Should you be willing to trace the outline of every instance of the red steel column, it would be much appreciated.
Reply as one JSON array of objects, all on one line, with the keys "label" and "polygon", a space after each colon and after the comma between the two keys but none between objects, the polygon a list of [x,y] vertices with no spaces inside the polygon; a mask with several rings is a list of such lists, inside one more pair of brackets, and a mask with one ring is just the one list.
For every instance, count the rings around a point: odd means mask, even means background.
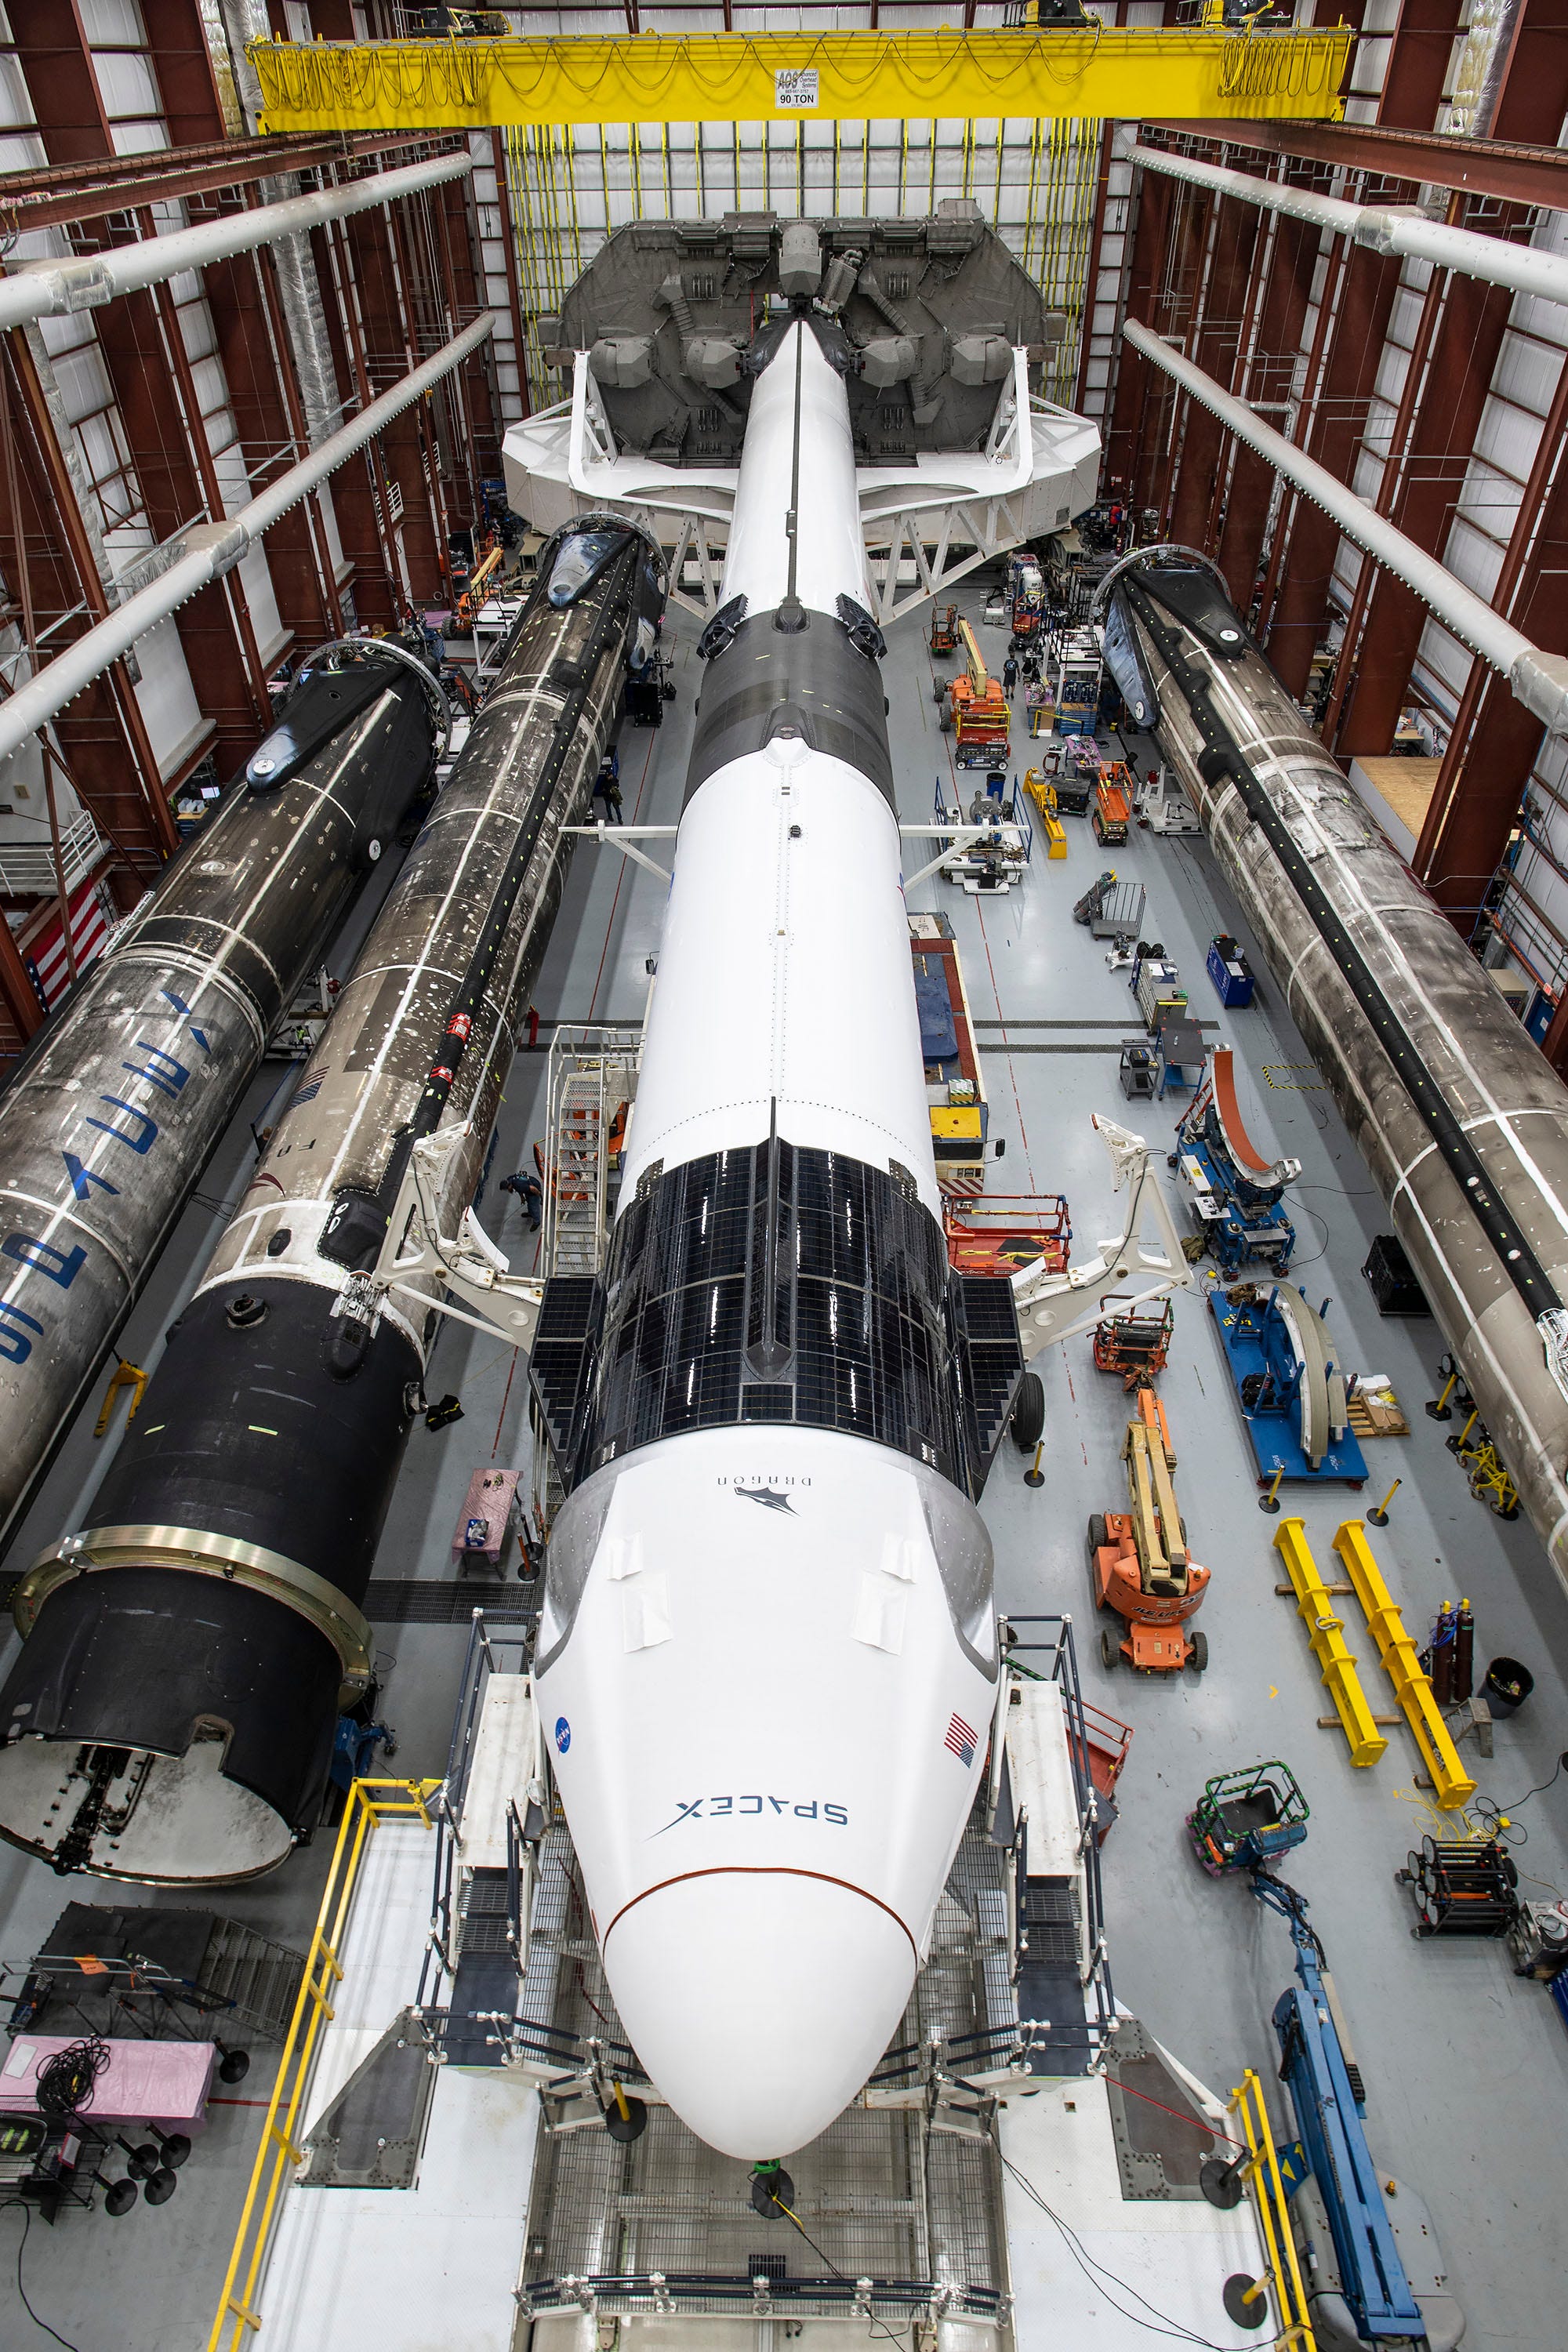
[{"label": "red steel column", "polygon": [[[134,459],[143,506],[155,542],[168,541],[182,525],[223,513],[219,487],[206,444],[188,361],[167,288],[119,299],[100,310],[96,321],[98,339]],[[243,625],[221,582],[200,591],[173,617],[203,709],[216,723],[218,765],[226,774],[254,749],[267,714],[265,677],[247,611]]]},{"label": "red steel column", "polygon": [[[1448,281],[1446,271],[1432,269],[1411,348],[1374,504],[1377,514],[1389,517],[1398,499],[1413,453],[1413,434],[1418,404],[1426,381],[1433,338],[1440,320]],[[1359,656],[1363,631],[1378,567],[1363,552],[1343,635],[1334,684],[1321,730],[1324,741],[1332,746],[1337,737],[1341,717]],[[1462,206],[1457,198],[1447,206],[1450,219],[1456,219]]]},{"label": "red steel column", "polygon": [[[1342,480],[1351,478],[1397,283],[1397,266],[1361,247],[1345,255],[1342,273],[1331,272],[1327,291],[1337,302],[1337,313],[1328,320],[1320,389],[1300,420],[1296,437],[1305,450]],[[1306,690],[1313,654],[1324,627],[1328,593],[1341,535],[1339,526],[1303,498],[1297,500],[1268,638],[1269,658],[1290,691],[1299,697]]]},{"label": "red steel column", "polygon": [[[334,504],[345,553],[355,565],[354,595],[356,615],[363,625],[378,617],[395,626],[402,615],[403,593],[390,537],[390,492],[379,436],[334,477]],[[323,303],[339,381],[353,384],[362,409],[374,400],[348,259],[337,238],[341,224],[333,223],[311,233],[321,283],[331,298]]]},{"label": "red steel column", "polygon": [[[1224,383],[1231,381],[1247,321],[1248,295],[1265,230],[1265,216],[1258,207],[1223,198],[1210,199],[1213,214],[1206,267],[1201,289],[1201,308],[1186,343],[1187,353],[1208,375]],[[1189,401],[1178,468],[1171,496],[1171,537],[1179,542],[1210,548],[1214,487],[1222,463],[1226,429],[1208,411]]]},{"label": "red steel column", "polygon": [[[119,661],[62,715],[56,725],[80,791],[104,831],[143,872],[175,846],[178,836],[159,777],[157,762],[123,661]],[[7,338],[10,369],[17,389],[16,421],[27,438],[17,446],[24,513],[11,517],[12,534],[26,533],[28,550],[38,549],[54,577],[53,605],[58,614],[85,604],[83,622],[72,633],[103,617],[110,608],[23,330],[14,330]],[[127,738],[134,785],[127,787]],[[31,446],[31,463],[22,457],[23,446]]]},{"label": "red steel column", "polygon": [[[1388,58],[1377,120],[1381,126],[1427,132],[1434,130],[1460,18],[1462,0],[1403,0]],[[1555,128],[1550,143],[1555,143]]]},{"label": "red steel column", "polygon": [[[1238,387],[1242,396],[1257,402],[1285,398],[1289,385],[1289,368],[1300,342],[1320,245],[1319,232],[1309,225],[1279,215],[1247,377]],[[1238,609],[1246,614],[1256,600],[1267,527],[1274,499],[1275,473],[1267,461],[1240,443],[1234,445],[1226,511],[1216,555]]]},{"label": "red steel column", "polygon": [[[1451,276],[1425,389],[1413,422],[1409,462],[1391,509],[1391,520],[1423,550],[1440,556],[1459,498],[1513,298],[1509,290]],[[1343,756],[1387,754],[1408,689],[1411,670],[1429,610],[1404,583],[1383,572],[1373,588],[1351,688],[1334,748]]]},{"label": "red steel column", "polygon": [[[1159,332],[1166,331],[1159,293],[1166,278],[1165,259],[1177,184],[1163,176],[1139,171],[1135,175],[1132,249],[1127,275],[1126,315]],[[1124,484],[1130,501],[1141,507],[1156,502],[1149,495],[1147,415],[1152,380],[1165,381],[1124,342],[1119,350],[1113,405],[1107,427],[1107,482]]]},{"label": "red steel column", "polygon": [[[1478,660],[1472,667],[1413,862],[1414,869],[1440,904],[1469,916],[1501,858],[1542,737],[1541,722],[1516,702],[1505,681]],[[1568,653],[1568,609],[1558,584],[1568,563],[1568,364],[1563,362],[1491,601],[1510,621],[1547,652]]]}]

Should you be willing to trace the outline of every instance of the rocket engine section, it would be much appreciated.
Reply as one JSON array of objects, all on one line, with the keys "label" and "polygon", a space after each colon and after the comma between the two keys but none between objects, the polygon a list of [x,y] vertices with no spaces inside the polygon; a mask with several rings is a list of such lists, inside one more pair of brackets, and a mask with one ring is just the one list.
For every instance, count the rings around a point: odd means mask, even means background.
[{"label": "rocket engine section", "polygon": [[[272,1869],[319,1815],[340,1699],[369,1681],[371,1636],[360,1608],[421,1388],[443,1286],[437,1275],[371,1280],[413,1227],[455,1236],[472,1199],[520,1022],[559,903],[564,870],[618,707],[629,644],[662,585],[640,535],[614,521],[570,530],[548,551],[498,680],[380,916],[251,1184],[179,1323],[85,1527],[43,1558],[19,1585],[14,1606],[26,1642],[0,1699],[0,1833],[56,1866],[162,1884],[231,1881]],[[443,1143],[437,1178],[412,1202],[409,1168],[419,1147]]]},{"label": "rocket engine section", "polygon": [[701,642],[709,664],[605,1273],[547,1285],[531,1369],[536,1402],[569,1495],[552,1532],[535,1685],[610,1986],[629,2038],[660,2093],[700,2137],[736,2158],[772,2158],[813,2139],[859,2091],[900,2023],[983,1768],[998,1685],[990,1540],[975,1506],[1023,1365],[1011,1285],[951,1276],[942,1228],[909,945],[878,630],[870,611],[840,344],[799,310],[760,333],[720,606]]},{"label": "rocket engine section", "polygon": [[1383,1195],[1396,1231],[1558,1575],[1568,1582],[1568,1396],[1562,1383],[1568,1289],[1568,1094],[1455,930],[1384,842],[1321,741],[1311,734],[1201,557],[1175,549],[1145,551],[1107,581],[1106,653],[1139,723],[1154,726],[1265,948],[1277,980]]},{"label": "rocket engine section", "polygon": [[133,1300],[262,1055],[268,1034],[321,950],[349,892],[430,774],[439,692],[405,656],[366,646],[345,669],[313,668],[250,761],[242,781],[89,975],[8,1086],[0,1110],[0,1534],[12,1520]]}]

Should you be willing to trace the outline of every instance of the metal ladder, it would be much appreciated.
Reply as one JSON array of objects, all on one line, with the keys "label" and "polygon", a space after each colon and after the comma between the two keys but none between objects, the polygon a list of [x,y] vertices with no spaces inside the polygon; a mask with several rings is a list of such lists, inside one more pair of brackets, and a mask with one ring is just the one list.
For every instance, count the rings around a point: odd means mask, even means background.
[{"label": "metal ladder", "polygon": [[629,1029],[576,1024],[558,1029],[551,1048],[547,1086],[547,1120],[542,1267],[543,1275],[596,1275],[605,1262],[614,1196],[611,1132],[619,1107],[635,1099],[640,1033]]},{"label": "metal ladder", "polygon": [[[637,1028],[582,1024],[560,1026],[551,1046],[547,1080],[543,1223],[541,1271],[547,1280],[553,1275],[594,1276],[604,1266],[618,1188],[618,1172],[612,1168],[612,1131],[620,1105],[634,1102],[642,1032]],[[564,1496],[553,1459],[538,1423],[534,1423],[533,1508],[539,1532],[546,1536]]]}]

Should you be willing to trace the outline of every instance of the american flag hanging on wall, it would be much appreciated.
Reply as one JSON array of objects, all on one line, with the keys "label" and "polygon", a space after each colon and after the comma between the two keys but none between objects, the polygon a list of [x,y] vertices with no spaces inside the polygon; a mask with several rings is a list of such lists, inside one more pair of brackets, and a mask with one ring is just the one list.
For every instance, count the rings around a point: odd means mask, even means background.
[{"label": "american flag hanging on wall", "polygon": [[956,1756],[966,1769],[973,1762],[976,1748],[977,1733],[955,1712],[951,1717],[944,1743],[947,1749]]},{"label": "american flag hanging on wall", "polygon": [[[71,936],[79,974],[100,956],[115,917],[107,884],[89,878],[71,898]],[[26,950],[24,959],[49,1010],[65,995],[70,982],[58,908],[32,945]]]}]

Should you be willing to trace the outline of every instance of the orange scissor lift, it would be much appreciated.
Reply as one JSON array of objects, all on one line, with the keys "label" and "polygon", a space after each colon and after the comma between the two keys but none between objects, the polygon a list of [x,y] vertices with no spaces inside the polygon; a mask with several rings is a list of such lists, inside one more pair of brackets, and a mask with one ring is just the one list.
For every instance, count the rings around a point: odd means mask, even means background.
[{"label": "orange scissor lift", "polygon": [[956,736],[956,760],[962,767],[1005,762],[1009,754],[1011,711],[1000,681],[991,677],[968,621],[960,618],[957,626],[965,665],[951,681],[936,680],[932,696],[939,709],[941,730]]}]

